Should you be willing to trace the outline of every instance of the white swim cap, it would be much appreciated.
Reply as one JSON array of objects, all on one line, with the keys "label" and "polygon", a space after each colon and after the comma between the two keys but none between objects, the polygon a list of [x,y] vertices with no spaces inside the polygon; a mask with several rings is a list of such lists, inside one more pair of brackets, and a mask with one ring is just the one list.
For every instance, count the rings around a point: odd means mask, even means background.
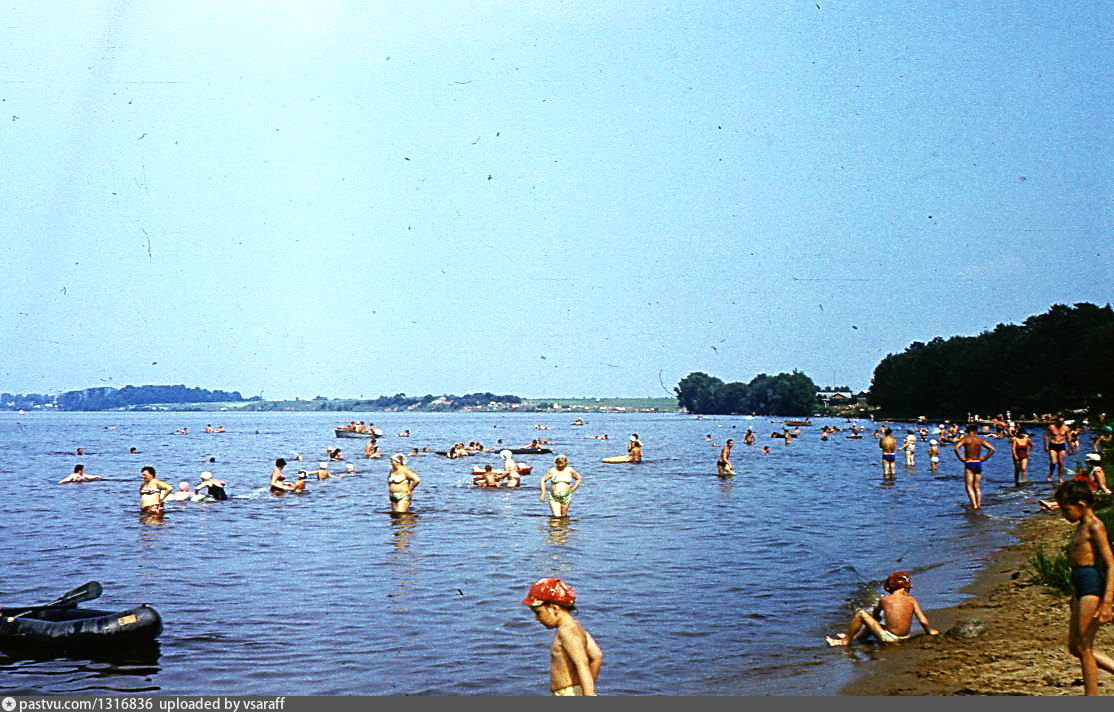
[{"label": "white swim cap", "polygon": [[322,461],[323,462],[319,462],[319,469],[327,469],[328,465],[328,462]]},{"label": "white swim cap", "polygon": [[353,464],[350,463],[346,465],[346,471],[351,472],[355,469]]},{"label": "white swim cap", "polygon": [[400,465],[405,465],[407,460],[405,455],[401,453],[397,453],[391,456],[390,461],[396,463]]},{"label": "white swim cap", "polygon": [[182,490],[189,490],[190,488],[190,483],[187,481],[181,481],[179,484],[179,489]]},{"label": "white swim cap", "polygon": [[938,443],[936,439],[931,439],[929,442],[930,445],[937,445]]},{"label": "white swim cap", "polygon": [[203,480],[208,480],[213,478],[213,474],[209,471],[205,471],[200,474],[200,478]]},{"label": "white swim cap", "polygon": [[510,450],[504,449],[499,452],[500,457],[505,458],[503,459],[508,459],[512,457],[512,454]]}]

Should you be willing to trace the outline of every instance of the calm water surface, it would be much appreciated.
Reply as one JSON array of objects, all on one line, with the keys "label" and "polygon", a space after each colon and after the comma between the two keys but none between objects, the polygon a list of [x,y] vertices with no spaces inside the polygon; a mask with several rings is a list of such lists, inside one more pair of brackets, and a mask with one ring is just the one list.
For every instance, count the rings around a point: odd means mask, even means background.
[{"label": "calm water surface", "polygon": [[[869,652],[848,653],[824,647],[822,635],[840,628],[871,586],[895,567],[913,570],[917,596],[928,609],[953,605],[987,553],[1008,542],[1007,529],[1047,488],[1013,491],[1009,453],[1003,446],[986,467],[986,517],[963,511],[962,469],[947,450],[938,475],[929,473],[924,443],[913,471],[899,463],[896,485],[883,486],[875,440],[820,439],[815,425],[788,447],[768,437],[778,420],[660,414],[588,414],[586,427],[570,427],[574,415],[385,413],[359,416],[384,428],[384,453],[472,440],[520,444],[544,436],[585,476],[566,521],[551,519],[536,487],[553,456],[518,458],[536,467],[521,490],[491,491],[471,487],[471,465],[500,462],[494,453],[453,461],[427,454],[410,461],[422,478],[410,517],[388,515],[385,462],[362,459],[362,441],[333,439],[331,427],[354,416],[344,413],[0,413],[0,473],[7,484],[7,510],[0,522],[0,606],[43,603],[92,578],[105,584],[97,609],[123,610],[147,601],[161,612],[165,629],[156,649],[113,658],[30,660],[0,656],[0,690],[17,693],[98,694],[108,693],[345,695],[350,694],[548,694],[548,632],[519,602],[533,579],[558,575],[577,587],[579,618],[605,651],[601,694],[833,694],[869,661]],[[170,503],[161,523],[143,522],[137,512],[139,468],[149,463],[172,485],[208,469],[228,482],[233,499],[222,503]],[[358,475],[309,484],[309,495],[272,497],[265,488],[274,457],[306,454],[286,471],[317,463],[328,447],[341,446]],[[704,440],[707,433],[718,443],[734,436],[737,476],[727,482],[714,477],[717,450]],[[600,457],[623,454],[629,433],[640,433],[648,462],[640,466],[599,464]],[[93,484],[55,486],[78,462],[107,479]],[[748,424],[760,435],[755,448],[740,444]],[[224,424],[225,434],[201,434],[206,423]],[[608,432],[610,443],[585,438]],[[183,425],[194,434],[173,435]]]}]

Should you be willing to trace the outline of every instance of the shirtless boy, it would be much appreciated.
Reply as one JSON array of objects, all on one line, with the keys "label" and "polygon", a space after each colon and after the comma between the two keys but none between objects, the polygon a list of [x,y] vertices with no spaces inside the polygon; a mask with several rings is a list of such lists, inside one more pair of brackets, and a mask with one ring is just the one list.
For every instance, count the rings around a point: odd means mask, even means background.
[{"label": "shirtless boy", "polygon": [[1045,481],[1051,481],[1053,473],[1056,470],[1058,484],[1063,481],[1065,462],[1068,446],[1068,435],[1071,429],[1065,423],[1063,417],[1058,417],[1053,424],[1049,425],[1044,436],[1044,449],[1049,455],[1049,471]]},{"label": "shirtless boy", "polygon": [[[888,594],[880,598],[872,611],[861,609],[854,614],[846,632],[826,637],[827,643],[831,646],[848,646],[857,638],[868,633],[872,634],[880,643],[893,643],[909,638],[914,616],[928,635],[933,636],[938,635],[939,631],[931,627],[917,600],[908,592],[913,588],[908,573],[903,571],[896,571],[890,574],[883,586]],[[880,617],[884,620],[884,624],[879,622]]]},{"label": "shirtless boy", "polygon": [[1114,558],[1105,527],[1092,510],[1094,496],[1089,486],[1073,480],[1060,485],[1054,494],[1065,519],[1078,525],[1069,542],[1068,553],[1072,565],[1071,581],[1074,592],[1070,605],[1071,614],[1068,635],[1069,652],[1080,660],[1084,685],[1084,694],[1090,696],[1097,695],[1098,668],[1114,673],[1114,660],[1093,650],[1093,641],[1099,625],[1114,620],[1114,578],[1108,574],[1114,566]]},{"label": "shirtless boy", "polygon": [[547,628],[557,630],[551,646],[550,687],[552,696],[593,696],[597,695],[595,683],[600,671],[603,654],[597,643],[572,615],[575,608],[576,591],[558,578],[542,578],[532,585],[522,603],[531,608],[538,622]]},{"label": "shirtless boy", "polygon": [[883,434],[879,442],[879,446],[882,452],[883,472],[884,479],[892,479],[895,473],[895,469],[897,442],[892,433],[892,429],[888,427],[884,429]]},{"label": "shirtless boy", "polygon": [[[972,422],[966,426],[966,435],[955,444],[954,449],[955,454],[964,464],[965,489],[972,509],[976,511],[981,511],[981,482],[982,464],[996,452],[995,448],[986,440],[978,435],[978,426]],[[984,449],[987,453],[983,458],[982,454]]]},{"label": "shirtless boy", "polygon": [[727,476],[734,475],[735,471],[733,465],[730,460],[731,451],[733,447],[734,443],[733,439],[727,439],[724,446],[721,450],[717,462],[717,474],[720,476]]}]

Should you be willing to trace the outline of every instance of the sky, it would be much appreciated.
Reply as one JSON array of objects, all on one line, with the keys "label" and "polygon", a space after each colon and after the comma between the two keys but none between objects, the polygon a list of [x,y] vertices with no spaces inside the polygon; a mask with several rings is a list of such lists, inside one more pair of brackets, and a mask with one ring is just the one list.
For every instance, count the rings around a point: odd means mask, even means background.
[{"label": "sky", "polygon": [[694,370],[733,382],[798,369],[822,385],[867,388],[879,359],[936,336],[970,335],[1066,304],[1111,301],[1114,19],[1097,3],[774,1],[352,1],[341,0],[88,2],[16,1],[0,5],[0,267],[0,392],[49,393],[99,386],[179,384],[278,398],[493,392],[526,396],[663,396]]}]

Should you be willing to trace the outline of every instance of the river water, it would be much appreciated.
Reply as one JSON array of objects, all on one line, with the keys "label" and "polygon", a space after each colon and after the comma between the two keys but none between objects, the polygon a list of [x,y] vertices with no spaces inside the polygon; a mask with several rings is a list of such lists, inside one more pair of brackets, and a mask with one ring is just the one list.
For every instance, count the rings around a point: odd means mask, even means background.
[{"label": "river water", "polygon": [[[815,425],[789,446],[768,437],[780,420],[662,414],[582,414],[588,425],[572,428],[573,414],[314,413],[0,413],[0,476],[6,484],[6,512],[0,520],[0,606],[41,604],[92,578],[103,582],[104,595],[86,606],[119,611],[147,601],[161,613],[165,627],[156,649],[114,656],[36,660],[0,655],[0,691],[19,694],[231,694],[254,695],[548,694],[548,632],[520,602],[531,581],[544,576],[561,576],[578,590],[578,618],[605,650],[600,694],[832,694],[870,663],[871,648],[850,652],[826,648],[821,637],[842,627],[876,582],[896,567],[912,570],[916,594],[926,609],[951,606],[990,551],[1009,542],[1008,529],[1048,488],[1013,489],[1009,453],[1003,444],[985,468],[986,515],[965,512],[961,465],[945,450],[938,475],[929,473],[925,443],[912,471],[899,462],[896,484],[884,486],[874,439],[821,441]],[[553,456],[518,457],[535,468],[519,491],[472,488],[470,466],[500,461],[493,453],[456,461],[426,454],[410,461],[422,479],[410,517],[392,518],[387,511],[386,462],[360,458],[363,442],[333,438],[332,426],[354,417],[374,421],[386,431],[382,450],[443,449],[454,441],[521,444],[545,436],[585,478],[565,521],[550,519],[536,487]],[[162,522],[143,521],[137,512],[139,467],[149,464],[171,485],[208,469],[227,482],[231,500],[219,503],[169,503]],[[310,484],[308,495],[271,496],[266,487],[274,457],[305,453],[305,463],[292,462],[287,473],[321,460],[326,447],[340,447],[359,474]],[[718,443],[734,436],[737,476],[727,482],[714,477],[716,453],[705,434]],[[631,431],[642,436],[646,464],[600,465],[600,457],[622,454]],[[77,461],[105,481],[56,486]],[[760,436],[754,448],[740,443],[748,425]],[[201,434],[206,423],[224,424],[224,434]],[[610,442],[586,438],[606,432]]]}]

